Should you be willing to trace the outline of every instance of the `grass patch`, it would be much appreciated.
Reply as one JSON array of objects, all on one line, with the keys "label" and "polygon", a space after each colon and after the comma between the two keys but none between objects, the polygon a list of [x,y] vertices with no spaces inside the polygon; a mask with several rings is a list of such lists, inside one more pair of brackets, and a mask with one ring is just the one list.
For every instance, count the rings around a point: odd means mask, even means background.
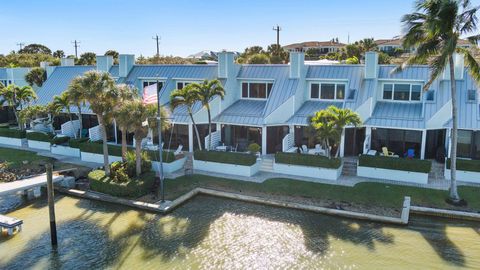
[{"label": "grass patch", "polygon": [[136,198],[140,197],[147,194],[151,191],[155,181],[155,172],[150,172],[142,174],[139,178],[133,178],[126,182],[122,183],[115,182],[110,178],[106,176],[104,170],[94,170],[88,174],[88,178],[90,182],[90,188],[95,191],[119,197]]},{"label": "grass patch", "polygon": [[36,132],[29,132],[26,134],[26,138],[29,140],[39,141],[46,142],[51,142],[51,141],[54,137],[54,135],[50,133]]},{"label": "grass patch", "polygon": [[4,137],[15,138],[21,139],[26,137],[26,132],[18,129],[2,128],[0,128],[0,137]]},{"label": "grass patch", "polygon": [[[480,160],[471,160],[457,159],[457,170],[467,171],[476,172],[480,172]],[[447,168],[450,169],[451,161],[450,157],[447,161]]]},{"label": "grass patch", "polygon": [[[21,150],[6,148],[0,148],[0,160],[7,162],[8,166],[11,168],[16,168],[23,167],[27,165],[31,165],[30,166],[41,163],[45,163],[54,159],[46,157],[37,155],[36,152]],[[28,162],[27,164],[23,164],[24,161]]]},{"label": "grass patch", "polygon": [[406,171],[415,172],[425,173],[429,173],[431,169],[431,161],[427,160],[411,159],[399,158],[380,156],[361,155],[359,158],[359,166],[378,168],[394,170]]},{"label": "grass patch", "polygon": [[338,169],[341,165],[341,159],[335,158],[329,159],[328,157],[317,155],[311,155],[295,153],[289,153],[277,152],[275,155],[275,163],[279,163],[304,166],[317,167],[332,169]]},{"label": "grass patch", "polygon": [[239,165],[246,166],[251,166],[256,163],[257,157],[253,154],[242,153],[234,152],[230,152],[208,151],[203,150],[201,151],[195,151],[194,156],[195,160],[200,160],[204,161],[222,163]]},{"label": "grass patch", "polygon": [[363,182],[351,187],[300,181],[296,180],[281,178],[269,179],[262,183],[247,182],[238,180],[199,175],[193,175],[166,180],[166,196],[170,199],[174,199],[196,187],[200,187],[246,193],[250,192],[255,193],[259,192],[271,195],[275,195],[299,197],[327,200],[349,202],[353,204],[358,203],[365,205],[372,205],[390,208],[401,208],[403,203],[404,196],[411,196],[412,200],[412,204],[420,206],[450,209],[476,211],[480,211],[480,187],[474,187],[458,186],[460,196],[468,202],[468,208],[453,207],[444,201],[448,196],[448,191],[430,189],[390,184],[367,182]]}]

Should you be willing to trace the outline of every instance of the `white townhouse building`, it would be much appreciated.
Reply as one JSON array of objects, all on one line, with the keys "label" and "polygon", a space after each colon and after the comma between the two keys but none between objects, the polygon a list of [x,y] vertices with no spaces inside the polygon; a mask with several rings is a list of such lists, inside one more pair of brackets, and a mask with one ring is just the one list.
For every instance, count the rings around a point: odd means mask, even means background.
[{"label": "white townhouse building", "polygon": [[[97,66],[75,66],[70,62],[62,62],[62,66],[48,68],[48,79],[38,91],[38,104],[46,104],[66,89],[71,80],[89,70],[109,72],[118,82],[135,85],[141,93],[143,88],[158,81],[161,87],[160,94],[161,104],[168,108],[170,92],[192,82],[200,82],[205,79],[219,79],[227,92],[224,99],[216,98],[211,101],[212,116],[215,132],[212,136],[215,146],[221,143],[243,152],[250,143],[257,142],[261,147],[264,155],[286,150],[294,146],[306,145],[313,148],[315,141],[307,129],[309,116],[331,105],[356,111],[365,123],[359,128],[347,127],[339,150],[342,156],[357,155],[372,150],[380,151],[384,147],[402,157],[410,149],[419,158],[433,158],[439,155],[448,155],[451,124],[451,112],[450,79],[447,73],[437,78],[428,91],[422,90],[430,75],[428,66],[412,66],[398,73],[392,73],[394,65],[378,65],[378,53],[372,52],[366,53],[365,65],[305,65],[303,52],[291,52],[289,65],[248,65],[235,63],[235,53],[220,52],[217,65],[136,65],[134,55],[121,54],[118,65],[114,65],[111,56],[97,56]],[[478,87],[468,73],[461,58],[456,58],[454,80],[457,86],[459,109],[459,157],[480,159],[480,112]],[[180,107],[171,112],[171,127],[164,135],[166,146],[173,149],[182,144],[185,150],[192,151],[198,148],[193,127],[185,108]],[[206,109],[197,103],[194,107],[194,118],[199,128],[202,145],[208,132]],[[97,125],[96,118],[86,107],[83,113],[85,129]],[[120,138],[114,124],[109,129],[109,140],[116,143]],[[57,126],[66,121],[67,117],[58,119]]]}]

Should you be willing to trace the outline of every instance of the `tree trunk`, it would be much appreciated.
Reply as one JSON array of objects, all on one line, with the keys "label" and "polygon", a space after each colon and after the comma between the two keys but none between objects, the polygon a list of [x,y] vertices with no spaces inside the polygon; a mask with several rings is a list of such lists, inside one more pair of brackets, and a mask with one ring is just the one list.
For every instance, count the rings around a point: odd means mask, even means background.
[{"label": "tree trunk", "polygon": [[139,139],[135,138],[135,149],[136,167],[136,175],[137,177],[141,175],[141,143],[142,139],[141,138]]},{"label": "tree trunk", "polygon": [[80,130],[79,131],[79,138],[82,138],[83,124],[81,111],[81,107],[80,106],[76,107],[78,108],[78,117]]},{"label": "tree trunk", "polygon": [[23,125],[22,125],[18,115],[18,113],[16,109],[17,108],[13,108],[15,119],[16,117],[17,124],[19,129],[22,130],[23,130]]},{"label": "tree trunk", "polygon": [[211,108],[207,107],[208,118],[209,126],[209,139],[208,146],[207,151],[208,151],[213,148],[212,147],[211,142],[212,144],[212,137],[211,139],[212,134],[211,119],[211,114],[210,109]]},{"label": "tree trunk", "polygon": [[456,174],[457,150],[458,121],[457,118],[456,84],[454,70],[454,65],[453,56],[449,57],[450,80],[451,84],[452,112],[452,122],[451,145],[451,156],[450,154],[451,162],[451,179],[449,195],[451,200],[455,202],[460,200],[457,189]]},{"label": "tree trunk", "polygon": [[71,130],[73,134],[75,139],[77,139],[77,135],[74,128],[73,123],[73,119],[69,108],[67,111],[67,112],[69,116],[69,119],[71,123]]},{"label": "tree trunk", "polygon": [[106,128],[102,116],[97,114],[98,121],[100,126],[100,130],[102,134],[103,147],[104,163],[105,173],[108,177],[110,175],[109,158],[108,150],[107,137]]},{"label": "tree trunk", "polygon": [[121,143],[122,155],[122,159],[125,163],[126,160],[127,146],[127,130],[125,128],[121,128]]},{"label": "tree trunk", "polygon": [[200,138],[197,126],[196,125],[191,110],[189,110],[189,114],[192,121],[193,126],[196,134],[199,147],[199,150],[202,150],[202,147]]}]

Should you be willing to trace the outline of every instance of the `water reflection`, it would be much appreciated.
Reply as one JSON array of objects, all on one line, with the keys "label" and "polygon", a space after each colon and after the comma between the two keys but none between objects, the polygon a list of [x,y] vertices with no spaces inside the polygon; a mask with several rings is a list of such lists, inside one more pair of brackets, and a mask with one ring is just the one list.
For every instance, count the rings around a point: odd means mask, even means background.
[{"label": "water reflection", "polygon": [[446,223],[442,220],[434,223],[418,218],[407,228],[383,225],[325,216],[307,212],[289,210],[201,196],[166,216],[152,214],[103,203],[66,197],[58,197],[56,205],[58,222],[59,248],[57,254],[49,248],[48,211],[43,199],[15,211],[9,215],[24,219],[25,223],[24,231],[13,237],[0,239],[0,269],[51,268],[130,268],[153,269],[164,268],[183,269],[187,268],[200,269],[221,268],[225,269],[332,268],[384,268],[393,265],[418,268],[459,267],[480,267],[480,261],[474,254],[480,254],[478,225]]}]

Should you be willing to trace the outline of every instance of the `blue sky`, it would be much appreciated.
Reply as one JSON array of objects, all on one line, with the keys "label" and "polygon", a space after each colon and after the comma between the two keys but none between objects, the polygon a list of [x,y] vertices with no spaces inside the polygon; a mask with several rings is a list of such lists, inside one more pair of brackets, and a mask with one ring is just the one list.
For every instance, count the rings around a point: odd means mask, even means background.
[{"label": "blue sky", "polygon": [[328,40],[337,36],[341,42],[346,42],[349,33],[351,42],[365,37],[388,38],[401,34],[400,18],[404,14],[412,10],[413,1],[400,0],[336,0],[332,1],[320,0],[265,0],[261,1],[217,0],[203,1],[183,0],[167,1],[133,0],[70,0],[66,1],[54,0],[30,0],[14,1],[2,1],[0,12],[0,35],[2,39],[0,43],[0,53],[6,53],[18,49],[17,42],[45,44],[53,50],[62,49],[68,54],[75,53],[71,41],[76,39],[81,41],[79,53],[90,51],[103,54],[107,49],[114,49],[122,53],[153,55],[156,49],[152,36],[156,34],[161,35],[160,54],[185,56],[203,50],[235,50],[242,51],[246,46],[257,45],[265,46],[275,42],[275,33],[271,28],[278,23],[282,28],[279,42],[284,45],[296,42],[314,40]]}]

